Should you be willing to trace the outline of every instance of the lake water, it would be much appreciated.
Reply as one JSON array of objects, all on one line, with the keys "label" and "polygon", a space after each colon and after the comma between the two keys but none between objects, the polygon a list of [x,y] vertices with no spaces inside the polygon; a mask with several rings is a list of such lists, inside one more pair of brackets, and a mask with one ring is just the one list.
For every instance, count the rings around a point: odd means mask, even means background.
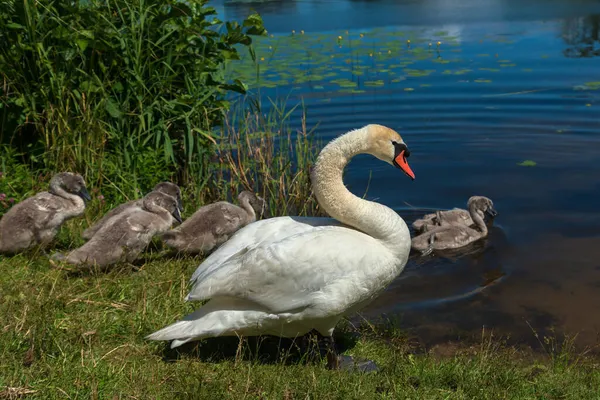
[{"label": "lake water", "polygon": [[[411,259],[404,273],[362,314],[368,318],[384,315],[401,319],[401,325],[429,344],[481,333],[482,328],[528,343],[536,342],[533,330],[544,335],[552,326],[559,333],[577,334],[582,347],[596,344],[600,323],[600,2],[577,0],[412,0],[408,1],[288,0],[249,3],[235,2],[214,2],[222,18],[239,20],[254,10],[260,11],[271,36],[256,41],[258,67],[247,60],[234,67],[263,99],[286,98],[289,107],[304,101],[309,123],[323,143],[348,130],[374,122],[399,130],[412,152],[410,162],[417,179],[413,182],[393,168],[369,156],[358,156],[348,167],[344,178],[351,191],[361,196],[368,189],[368,197],[394,208],[408,223],[431,209],[464,208],[470,195],[484,195],[492,198],[499,213],[489,239],[473,252],[459,257],[431,257],[425,260]],[[292,114],[292,124],[300,128],[300,112]]]}]

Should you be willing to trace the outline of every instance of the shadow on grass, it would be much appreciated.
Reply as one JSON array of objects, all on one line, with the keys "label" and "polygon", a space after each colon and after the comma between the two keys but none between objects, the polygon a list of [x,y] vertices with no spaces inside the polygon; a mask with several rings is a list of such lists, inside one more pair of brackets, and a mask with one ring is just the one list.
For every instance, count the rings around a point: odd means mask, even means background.
[{"label": "shadow on grass", "polygon": [[[187,343],[174,349],[170,349],[170,343],[165,344],[162,354],[164,362],[174,362],[184,357],[195,358],[207,363],[219,363],[225,361],[251,361],[263,364],[281,364],[288,365],[302,363],[318,363],[326,358],[326,351],[318,343],[315,335],[309,334],[296,338],[284,338],[273,336],[239,337],[222,337],[210,338],[200,341]],[[341,331],[333,333],[337,352],[342,353],[353,348],[359,340],[359,335],[354,332]]]}]

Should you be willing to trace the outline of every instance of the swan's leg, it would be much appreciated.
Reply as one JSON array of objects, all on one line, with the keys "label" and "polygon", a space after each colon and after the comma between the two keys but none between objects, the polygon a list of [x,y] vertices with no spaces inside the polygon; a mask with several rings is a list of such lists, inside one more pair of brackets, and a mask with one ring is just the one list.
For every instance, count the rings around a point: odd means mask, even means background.
[{"label": "swan's leg", "polygon": [[323,351],[320,339],[319,341],[320,335],[314,329],[301,337],[299,341],[299,345],[301,354],[305,355],[306,360],[310,361],[320,359],[320,355]]},{"label": "swan's leg", "polygon": [[422,252],[422,256],[426,256],[432,253],[434,249],[433,250],[433,246],[435,239],[435,234],[431,234],[429,238],[429,247]]},{"label": "swan's leg", "polygon": [[327,368],[335,370],[340,369],[340,362],[339,357],[335,348],[334,340],[332,336],[327,336],[322,339],[322,343],[324,343],[326,348],[327,356]]},{"label": "swan's leg", "polygon": [[327,369],[364,372],[373,372],[378,371],[378,367],[373,361],[367,360],[358,361],[353,359],[351,356],[339,355],[336,350],[334,340],[332,336],[322,337],[321,341],[325,344],[327,351]]}]

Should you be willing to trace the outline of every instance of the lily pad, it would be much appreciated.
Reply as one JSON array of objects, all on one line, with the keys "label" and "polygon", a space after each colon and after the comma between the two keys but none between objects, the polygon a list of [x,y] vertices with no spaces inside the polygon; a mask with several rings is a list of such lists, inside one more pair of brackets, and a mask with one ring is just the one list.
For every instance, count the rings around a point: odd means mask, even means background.
[{"label": "lily pad", "polygon": [[412,77],[422,77],[430,75],[432,73],[436,71],[434,70],[430,70],[412,69],[406,69],[403,71],[407,74]]},{"label": "lily pad", "polygon": [[595,81],[597,82],[586,82],[585,84],[576,86],[574,88],[577,90],[596,90],[600,89],[600,81]]},{"label": "lily pad", "polygon": [[375,81],[368,81],[364,82],[364,85],[367,86],[371,86],[376,87],[385,85],[383,80],[377,80]]},{"label": "lily pad", "polygon": [[532,167],[537,165],[538,164],[534,161],[530,160],[524,160],[523,162],[519,163],[517,163],[517,165],[527,167]]},{"label": "lily pad", "polygon": [[500,70],[501,69],[493,68],[479,68],[479,70],[493,72],[499,72]]}]

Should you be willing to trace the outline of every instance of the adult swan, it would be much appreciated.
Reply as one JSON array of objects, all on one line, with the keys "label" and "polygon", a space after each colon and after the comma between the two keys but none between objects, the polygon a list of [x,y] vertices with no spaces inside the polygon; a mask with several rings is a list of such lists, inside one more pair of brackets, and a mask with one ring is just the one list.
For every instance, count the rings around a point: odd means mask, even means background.
[{"label": "adult swan", "polygon": [[192,288],[186,300],[210,300],[199,309],[179,321],[148,336],[149,340],[172,340],[171,348],[207,337],[245,335],[269,335],[296,337],[315,330],[326,339],[328,367],[337,369],[341,366],[333,344],[332,334],[337,323],[343,316],[357,311],[374,299],[405,267],[411,247],[411,238],[406,222],[395,212],[386,206],[359,198],[345,188],[342,178],[344,168],[354,155],[368,153],[400,169],[414,180],[414,175],[406,160],[409,150],[399,134],[392,129],[379,125],[370,125],[349,132],[333,140],[320,152],[311,177],[313,190],[320,205],[333,218],[280,217],[257,221],[241,229],[202,263],[191,277]]}]

